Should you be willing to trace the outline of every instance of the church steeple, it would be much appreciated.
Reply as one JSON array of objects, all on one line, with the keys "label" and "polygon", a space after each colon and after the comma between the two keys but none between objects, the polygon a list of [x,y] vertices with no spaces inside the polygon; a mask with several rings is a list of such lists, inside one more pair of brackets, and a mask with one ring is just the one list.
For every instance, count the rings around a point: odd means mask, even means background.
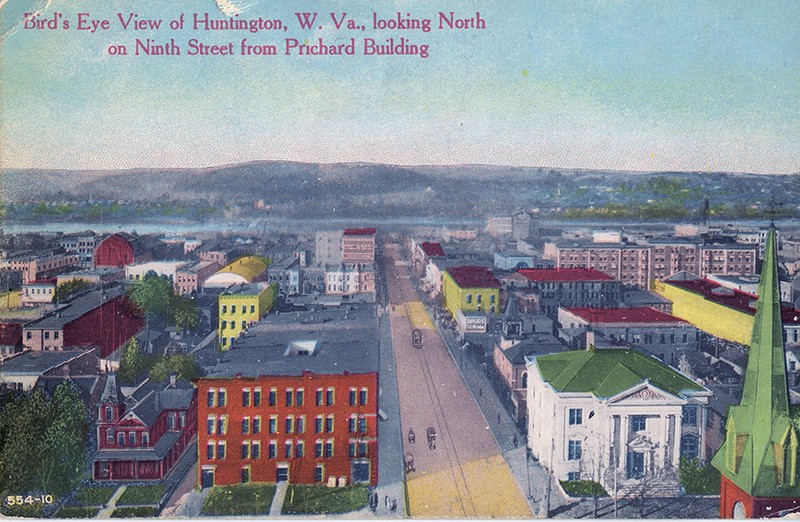
[{"label": "church steeple", "polygon": [[789,419],[789,405],[777,262],[776,230],[771,224],[768,234],[764,260],[759,284],[755,318],[744,379],[742,399],[738,406],[732,406],[728,415],[726,440],[711,462],[726,479],[750,496],[762,498],[796,496],[800,489],[797,484],[797,433]]}]

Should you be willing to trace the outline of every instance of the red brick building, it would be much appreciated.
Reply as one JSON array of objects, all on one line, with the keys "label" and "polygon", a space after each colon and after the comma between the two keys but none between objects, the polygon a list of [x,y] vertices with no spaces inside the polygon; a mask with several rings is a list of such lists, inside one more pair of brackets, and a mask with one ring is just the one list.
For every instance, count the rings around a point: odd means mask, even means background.
[{"label": "red brick building", "polygon": [[80,295],[72,300],[65,306],[54,311],[39,319],[26,324],[23,328],[23,343],[26,349],[41,350],[61,350],[66,347],[93,346],[99,347],[99,356],[104,359],[120,347],[143,327],[143,318],[128,299],[123,286],[119,284],[112,284]]},{"label": "red brick building", "polygon": [[[338,485],[355,483],[378,484],[378,361],[377,330],[369,325],[361,329],[359,312],[350,310],[348,324],[338,328],[336,319],[322,318],[321,314],[335,314],[339,311],[316,312],[303,319],[304,324],[294,317],[273,329],[268,320],[252,327],[223,358],[207,377],[198,380],[198,417],[200,425],[198,436],[198,484],[202,487],[249,482],[334,483]],[[307,321],[326,322],[323,330],[314,332],[315,325]],[[319,340],[307,340],[313,335],[319,336]],[[374,315],[366,320],[374,322]]]},{"label": "red brick building", "polygon": [[97,432],[98,450],[93,461],[93,479],[114,481],[127,480],[158,480],[166,476],[181,456],[197,432],[197,392],[191,385],[171,380],[169,384],[144,382],[127,397],[123,396],[116,380],[116,374],[108,374],[97,412]]},{"label": "red brick building", "polygon": [[376,228],[352,228],[344,230],[342,238],[342,262],[346,264],[355,263],[371,263],[375,261],[376,235]]},{"label": "red brick building", "polygon": [[109,236],[100,241],[95,250],[93,258],[93,263],[94,267],[122,267],[133,263],[137,261],[144,261],[141,259],[136,259],[134,244],[135,238],[129,234],[117,233]]}]

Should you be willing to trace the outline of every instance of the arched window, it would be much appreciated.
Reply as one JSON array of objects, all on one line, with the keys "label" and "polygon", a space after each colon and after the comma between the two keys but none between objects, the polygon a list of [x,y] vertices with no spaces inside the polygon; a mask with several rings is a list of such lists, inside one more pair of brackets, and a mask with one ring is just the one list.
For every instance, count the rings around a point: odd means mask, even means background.
[{"label": "arched window", "polygon": [[527,388],[527,384],[528,376],[527,372],[524,372],[522,375],[522,388]]},{"label": "arched window", "polygon": [[680,452],[681,456],[686,457],[691,459],[699,457],[698,444],[698,439],[695,435],[687,434],[681,438]]},{"label": "arched window", "polygon": [[748,518],[743,502],[736,502],[733,507],[732,514],[732,519],[744,519]]}]

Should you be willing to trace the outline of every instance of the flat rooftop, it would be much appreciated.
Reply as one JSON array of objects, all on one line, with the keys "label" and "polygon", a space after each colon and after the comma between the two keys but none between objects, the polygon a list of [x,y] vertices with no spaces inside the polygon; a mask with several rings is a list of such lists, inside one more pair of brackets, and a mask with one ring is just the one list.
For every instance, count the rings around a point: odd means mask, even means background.
[{"label": "flat rooftop", "polygon": [[329,310],[273,314],[250,328],[222,357],[217,365],[208,373],[207,378],[229,378],[239,375],[246,377],[271,376],[300,376],[307,371],[317,374],[360,374],[378,372],[379,366],[380,336],[373,306],[356,306]]},{"label": "flat rooftop", "polygon": [[37,375],[54,368],[58,367],[86,354],[87,350],[44,351],[31,351],[30,350],[18,354],[3,361],[2,365],[0,365],[0,373],[7,374],[24,374]]}]

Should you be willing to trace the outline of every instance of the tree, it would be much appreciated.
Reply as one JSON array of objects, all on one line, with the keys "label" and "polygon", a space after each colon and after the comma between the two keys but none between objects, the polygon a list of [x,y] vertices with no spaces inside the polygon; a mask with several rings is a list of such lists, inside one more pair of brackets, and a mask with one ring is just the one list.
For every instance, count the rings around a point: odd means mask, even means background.
[{"label": "tree", "polygon": [[174,320],[177,327],[181,328],[184,332],[196,330],[200,324],[200,314],[198,306],[194,301],[180,297],[176,297],[173,307],[174,309]]},{"label": "tree", "polygon": [[173,316],[172,308],[171,306],[174,294],[174,290],[172,285],[168,278],[157,276],[154,271],[150,271],[140,280],[135,282],[130,291],[129,296],[132,302],[144,313],[146,322],[146,343],[149,343],[150,320],[156,317],[162,317],[171,320]]},{"label": "tree", "polygon": [[22,494],[40,492],[62,495],[73,489],[82,478],[86,461],[86,431],[88,426],[87,413],[78,393],[70,382],[64,382],[57,387],[52,399],[48,399],[39,388],[31,393],[19,396],[13,401],[7,404],[0,417],[1,446],[3,473],[0,479],[0,490]]},{"label": "tree", "polygon": [[171,373],[176,373],[178,378],[189,381],[200,377],[200,369],[192,355],[174,355],[163,358],[154,365],[150,373],[151,379],[155,381],[166,380]]},{"label": "tree", "polygon": [[118,374],[121,381],[129,383],[135,382],[147,369],[148,364],[145,356],[140,349],[137,339],[132,337],[123,345]]},{"label": "tree", "polygon": [[54,299],[57,302],[61,302],[65,301],[75,294],[80,292],[90,287],[91,283],[85,279],[81,278],[76,278],[61,284],[56,289]]}]

